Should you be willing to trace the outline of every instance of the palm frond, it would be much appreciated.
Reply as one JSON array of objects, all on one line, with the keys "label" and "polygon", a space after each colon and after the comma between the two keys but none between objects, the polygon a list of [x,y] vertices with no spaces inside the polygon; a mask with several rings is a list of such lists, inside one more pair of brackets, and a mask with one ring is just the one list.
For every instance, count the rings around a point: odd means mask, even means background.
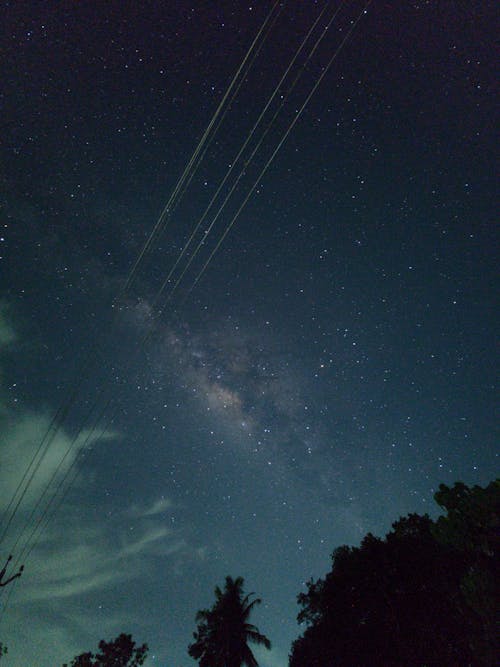
[{"label": "palm frond", "polygon": [[248,646],[245,646],[245,650],[243,655],[241,657],[241,664],[246,666],[247,667],[258,667],[258,664],[252,652]]},{"label": "palm frond", "polygon": [[255,630],[250,630],[247,632],[247,636],[250,641],[256,644],[265,646],[269,651],[271,648],[271,643],[269,639],[264,635]]}]

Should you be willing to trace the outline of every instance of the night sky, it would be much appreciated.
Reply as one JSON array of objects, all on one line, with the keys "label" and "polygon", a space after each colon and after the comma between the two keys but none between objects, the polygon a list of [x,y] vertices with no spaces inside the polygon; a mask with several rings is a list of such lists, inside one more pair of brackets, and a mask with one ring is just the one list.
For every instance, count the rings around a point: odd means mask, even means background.
[{"label": "night sky", "polygon": [[[382,536],[400,515],[438,511],[432,497],[440,482],[488,483],[499,472],[495,438],[496,140],[495,35],[499,23],[494,1],[381,1],[344,3],[311,57],[307,56],[339,5],[293,0],[276,6],[214,135],[170,215],[150,234],[273,3],[109,0],[105,2],[1,2],[0,297],[0,496],[6,507],[24,473],[28,487],[9,525],[15,501],[3,518],[2,560],[11,551],[26,567],[23,577],[1,593],[0,639],[10,647],[5,665],[52,667],[124,631],[150,646],[149,662],[166,667],[194,666],[187,653],[198,609],[212,605],[214,588],[227,575],[245,577],[245,588],[264,598],[252,620],[273,642],[272,652],[255,650],[261,667],[286,667],[291,641],[299,635],[296,598],[308,579],[326,574],[334,547],[358,543],[368,530]],[[290,68],[255,133],[250,132],[316,18],[311,37]],[[181,257],[182,250],[228,171],[218,199]],[[255,183],[255,188],[215,254],[211,254]],[[291,123],[295,124],[261,179],[260,174]],[[302,113],[302,105],[320,77],[320,84]],[[240,148],[250,135],[241,160],[231,169]],[[46,432],[58,408],[57,430]]]}]

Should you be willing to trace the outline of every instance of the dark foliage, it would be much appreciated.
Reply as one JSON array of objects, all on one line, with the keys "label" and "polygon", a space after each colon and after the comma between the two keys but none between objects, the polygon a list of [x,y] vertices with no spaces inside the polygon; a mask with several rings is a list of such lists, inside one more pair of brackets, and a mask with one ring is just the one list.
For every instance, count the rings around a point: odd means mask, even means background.
[{"label": "dark foliage", "polygon": [[469,638],[470,647],[477,658],[475,664],[488,665],[497,664],[497,659],[500,654],[500,646],[497,623],[500,616],[500,570],[498,557],[500,549],[500,480],[496,480],[484,488],[477,486],[470,488],[459,482],[450,488],[442,484],[435,496],[436,502],[447,510],[447,516],[440,517],[432,530],[439,543],[450,545],[459,551],[466,565],[465,573],[460,582],[460,589],[465,602],[464,611],[472,611],[476,620],[475,632]]},{"label": "dark foliage", "polygon": [[223,592],[218,586],[215,590],[216,601],[211,609],[199,611],[196,617],[198,623],[197,630],[193,635],[195,640],[188,648],[189,655],[199,662],[200,667],[240,667],[244,664],[248,667],[257,667],[258,663],[247,643],[250,642],[270,648],[270,641],[258,631],[257,627],[247,622],[254,605],[260,604],[261,600],[257,598],[251,601],[252,593],[245,596],[243,592],[243,578],[239,577],[235,580],[227,576]]},{"label": "dark foliage", "polygon": [[[131,635],[122,633],[113,642],[106,642],[102,639],[99,643],[99,652],[95,655],[90,652],[84,653],[74,658],[70,664],[69,667],[137,667],[143,664],[146,658],[148,648],[146,644],[136,648],[135,642],[132,639]],[[68,667],[66,664],[62,667]]]},{"label": "dark foliage", "polygon": [[442,485],[436,496],[437,502],[449,512],[435,523],[427,516],[413,514],[394,523],[392,531],[383,540],[368,534],[358,548],[343,546],[334,551],[332,568],[325,578],[309,582],[307,592],[299,595],[298,600],[302,608],[297,619],[308,626],[302,636],[293,643],[289,667],[388,667],[404,665],[410,667],[490,665],[498,647],[494,646],[492,620],[498,604],[498,482],[485,489],[458,484],[451,489]]}]

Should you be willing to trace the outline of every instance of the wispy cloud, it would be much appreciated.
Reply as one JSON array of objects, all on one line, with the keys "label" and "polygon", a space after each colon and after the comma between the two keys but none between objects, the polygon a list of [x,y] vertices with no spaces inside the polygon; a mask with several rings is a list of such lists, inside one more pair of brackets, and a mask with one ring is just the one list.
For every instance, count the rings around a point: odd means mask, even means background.
[{"label": "wispy cloud", "polygon": [[172,508],[173,502],[168,498],[163,496],[148,505],[139,505],[135,504],[131,506],[130,511],[131,515],[135,517],[149,517],[161,514]]},{"label": "wispy cloud", "polygon": [[[63,507],[56,524],[51,525],[32,553],[22,578],[17,585],[8,610],[8,618],[1,632],[10,635],[9,652],[16,665],[16,648],[26,661],[26,655],[23,651],[24,618],[39,619],[33,626],[33,635],[43,637],[43,663],[35,654],[30,664],[44,665],[59,664],[65,656],[69,658],[87,647],[81,643],[87,641],[89,648],[104,636],[111,637],[137,623],[142,614],[147,627],[148,598],[156,591],[158,575],[169,569],[173,577],[183,573],[186,564],[196,564],[205,558],[205,548],[190,541],[186,527],[173,528],[165,526],[160,508],[171,507],[170,501],[160,497],[143,508],[143,514],[139,515],[136,507],[126,507],[110,519],[96,521],[94,513],[81,504],[77,507]],[[124,604],[124,597],[136,600],[134,605]],[[36,645],[32,636],[28,643],[36,652]],[[51,630],[57,626],[56,636]]]},{"label": "wispy cloud", "polygon": [[[54,432],[50,430],[51,417],[47,413],[20,411],[16,412],[4,410],[2,418],[2,490],[5,498],[11,498],[20,482],[25,478],[25,483],[30,482],[19,511],[25,512],[31,509],[49,484],[56,487],[63,476],[74,463],[82,449],[90,447],[99,441],[108,440],[117,436],[109,431],[101,433],[84,430],[76,437],[72,437],[63,428]],[[43,440],[46,433],[48,437]]]},{"label": "wispy cloud", "polygon": [[[163,526],[149,527],[139,538],[128,542],[117,555],[117,559],[121,559],[130,556],[143,554],[151,551],[157,549],[161,542],[173,534],[171,530]],[[173,551],[175,552],[179,547],[179,542],[177,542],[174,547]],[[167,551],[172,549],[172,544],[166,546]],[[165,548],[163,548],[161,552],[165,553]]]},{"label": "wispy cloud", "polygon": [[[4,548],[10,548],[26,524],[26,520],[30,515],[30,528],[41,515],[54,493],[62,493],[68,481],[74,480],[85,451],[98,443],[118,437],[116,433],[107,430],[103,432],[84,430],[72,436],[66,428],[53,428],[52,415],[46,410],[23,409],[20,404],[9,405],[2,398],[3,393],[0,386],[0,456],[1,466],[0,489],[6,505],[10,502],[8,514],[2,518],[4,522],[10,521],[10,527],[5,537]],[[6,304],[0,304],[0,349],[6,354],[6,347],[19,341]],[[22,545],[27,532],[18,544]]]},{"label": "wispy cloud", "polygon": [[181,548],[179,539],[169,528],[156,523],[138,527],[137,531],[127,531],[123,524],[118,521],[113,525],[104,524],[94,525],[80,521],[75,525],[67,524],[63,535],[57,528],[52,528],[37,547],[23,578],[23,585],[18,599],[19,603],[31,603],[38,600],[50,600],[72,597],[76,598],[92,591],[103,591],[126,581],[129,582],[143,575],[148,569],[147,557],[158,556],[177,552]]}]

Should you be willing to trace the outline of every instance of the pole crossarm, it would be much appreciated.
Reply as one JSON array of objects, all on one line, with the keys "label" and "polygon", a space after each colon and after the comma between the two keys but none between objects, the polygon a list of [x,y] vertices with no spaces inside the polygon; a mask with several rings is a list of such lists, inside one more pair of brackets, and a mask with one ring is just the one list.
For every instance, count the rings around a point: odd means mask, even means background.
[{"label": "pole crossarm", "polygon": [[0,572],[0,587],[4,587],[10,583],[14,580],[22,575],[24,569],[24,565],[21,565],[17,573],[4,580],[9,563],[12,559],[12,555],[9,555],[6,562],[4,567]]}]

